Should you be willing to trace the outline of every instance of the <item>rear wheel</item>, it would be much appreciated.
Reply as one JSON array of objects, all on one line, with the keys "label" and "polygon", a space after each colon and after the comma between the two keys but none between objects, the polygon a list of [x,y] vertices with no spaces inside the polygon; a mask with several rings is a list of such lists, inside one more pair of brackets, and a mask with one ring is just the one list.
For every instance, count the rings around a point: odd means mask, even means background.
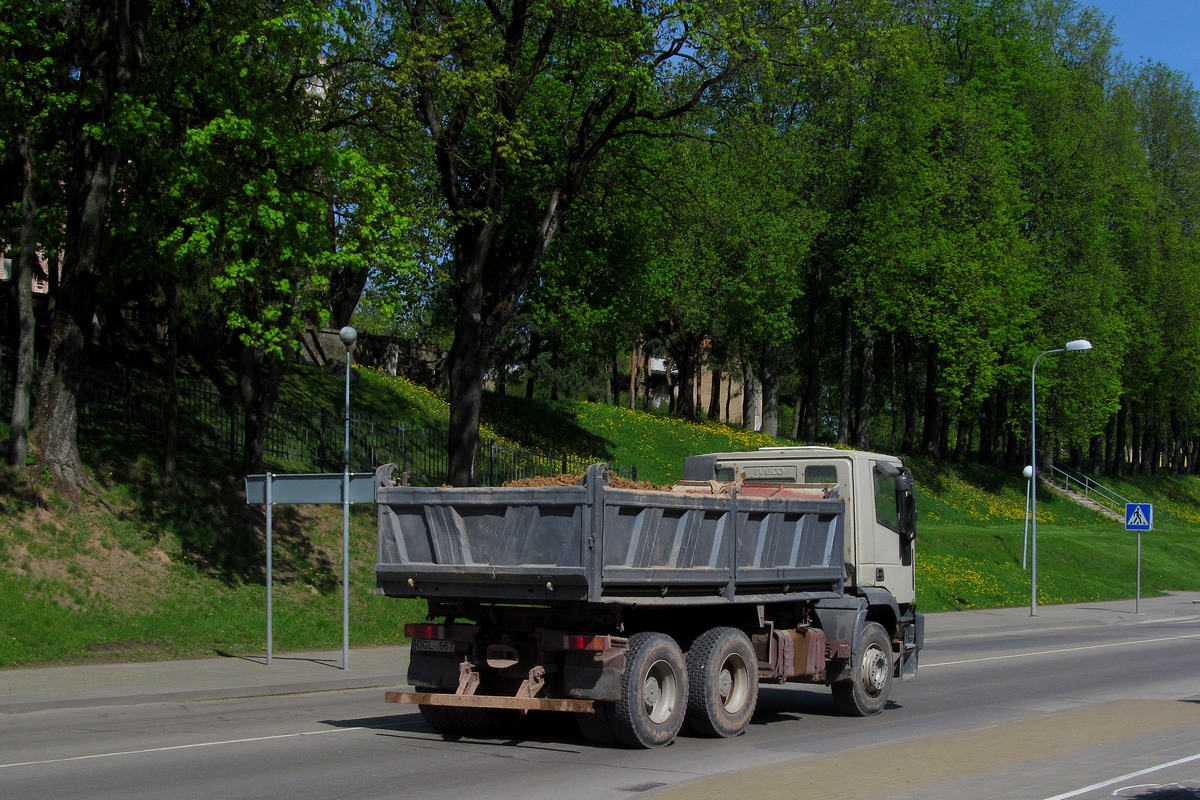
[{"label": "rear wheel", "polygon": [[575,716],[578,727],[585,739],[594,744],[606,746],[611,746],[617,743],[612,725],[613,703],[605,701],[595,701],[593,705],[594,713],[576,713]]},{"label": "rear wheel", "polygon": [[892,683],[892,650],[890,637],[880,624],[872,622],[864,625],[853,650],[852,675],[850,680],[832,684],[832,690],[835,704],[842,713],[851,716],[868,716],[881,712],[886,704]]},{"label": "rear wheel", "polygon": [[499,709],[466,707],[449,707],[449,715],[455,729],[461,734],[475,738],[494,738],[506,733],[516,721],[516,713]]},{"label": "rear wheel", "polygon": [[630,637],[626,658],[626,668],[622,678],[622,697],[613,705],[612,728],[617,741],[629,747],[649,748],[667,745],[675,739],[683,723],[688,698],[688,682],[685,661],[679,645],[669,635],[653,632],[641,632]]},{"label": "rear wheel", "polygon": [[686,658],[689,687],[687,722],[700,735],[716,737],[733,737],[743,732],[751,719],[757,701],[758,687],[757,657],[750,639],[739,629],[721,626],[705,632],[691,645]]},{"label": "rear wheel", "polygon": [[420,704],[417,709],[427,724],[437,732],[446,735],[453,735],[459,733],[458,728],[451,716],[449,707],[437,705]]}]

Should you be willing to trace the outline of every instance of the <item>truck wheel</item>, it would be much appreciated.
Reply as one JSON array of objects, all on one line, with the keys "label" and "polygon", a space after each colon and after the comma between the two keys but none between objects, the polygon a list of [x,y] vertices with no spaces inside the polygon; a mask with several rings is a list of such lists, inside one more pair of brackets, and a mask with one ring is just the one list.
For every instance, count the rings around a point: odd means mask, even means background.
[{"label": "truck wheel", "polygon": [[514,721],[513,715],[499,709],[463,707],[449,707],[449,716],[454,728],[461,734],[474,738],[494,738],[500,736],[506,732]]},{"label": "truck wheel", "polygon": [[445,706],[421,704],[418,708],[420,714],[427,724],[436,732],[446,735],[454,735],[458,733],[458,728],[451,716],[449,707]]},{"label": "truck wheel", "polygon": [[854,660],[851,680],[832,684],[834,702],[840,712],[849,716],[868,716],[881,712],[886,704],[892,683],[892,650],[890,637],[880,624],[872,622],[865,624],[852,651]]},{"label": "truck wheel", "polygon": [[576,713],[575,716],[578,728],[586,740],[594,744],[605,746],[611,746],[617,743],[612,726],[613,703],[605,701],[594,701],[594,713]]},{"label": "truck wheel", "polygon": [[740,630],[728,626],[709,630],[696,639],[686,656],[689,690],[686,720],[697,734],[713,737],[731,737],[742,733],[750,720],[756,705],[758,690],[757,658],[750,639]]},{"label": "truck wheel", "polygon": [[622,676],[622,698],[614,703],[612,719],[613,732],[618,742],[630,747],[650,748],[667,745],[673,741],[681,728],[686,710],[688,683],[685,661],[679,645],[669,635],[653,632],[640,632],[630,637],[626,659],[626,668]]}]

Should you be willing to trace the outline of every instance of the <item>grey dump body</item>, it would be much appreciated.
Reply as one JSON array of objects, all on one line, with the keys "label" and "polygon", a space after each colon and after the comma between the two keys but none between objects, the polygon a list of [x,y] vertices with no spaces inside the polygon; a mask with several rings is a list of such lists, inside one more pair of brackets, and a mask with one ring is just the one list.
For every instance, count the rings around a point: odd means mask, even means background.
[{"label": "grey dump body", "polygon": [[580,486],[448,489],[391,486],[391,465],[378,470],[378,585],[383,594],[397,597],[454,598],[547,604],[581,602],[632,606],[761,603],[841,597],[845,580],[843,533],[844,504],[841,500],[702,495],[614,488],[607,485],[602,464],[591,467]]}]

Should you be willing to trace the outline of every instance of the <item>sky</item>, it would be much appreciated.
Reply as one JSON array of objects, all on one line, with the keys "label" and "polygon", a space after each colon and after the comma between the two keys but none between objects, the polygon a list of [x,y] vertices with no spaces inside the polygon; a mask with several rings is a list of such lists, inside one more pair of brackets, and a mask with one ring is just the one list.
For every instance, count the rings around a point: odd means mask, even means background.
[{"label": "sky", "polygon": [[1121,53],[1125,61],[1136,64],[1148,59],[1165,63],[1175,70],[1191,77],[1193,85],[1200,83],[1200,0],[1078,0],[1078,5],[1095,7],[1105,16],[1114,20],[1114,32],[1120,42],[1114,50]]}]

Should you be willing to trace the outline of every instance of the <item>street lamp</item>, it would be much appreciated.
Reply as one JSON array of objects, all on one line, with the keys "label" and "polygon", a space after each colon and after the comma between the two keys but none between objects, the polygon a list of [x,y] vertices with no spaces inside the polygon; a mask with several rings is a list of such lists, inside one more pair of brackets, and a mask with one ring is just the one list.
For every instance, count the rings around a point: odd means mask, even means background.
[{"label": "street lamp", "polygon": [[1039,354],[1034,360],[1031,372],[1031,468],[1031,527],[1032,531],[1031,542],[1031,616],[1037,615],[1037,503],[1038,461],[1036,453],[1036,367],[1040,358],[1048,354],[1092,350],[1092,344],[1089,340],[1080,339],[1067,342],[1064,347],[1045,351]]},{"label": "street lamp", "polygon": [[345,326],[339,332],[339,337],[346,349],[345,378],[345,423],[343,493],[343,666],[343,670],[348,669],[349,629],[349,522],[350,500],[350,394],[351,350],[357,338],[357,331],[352,326]]}]

